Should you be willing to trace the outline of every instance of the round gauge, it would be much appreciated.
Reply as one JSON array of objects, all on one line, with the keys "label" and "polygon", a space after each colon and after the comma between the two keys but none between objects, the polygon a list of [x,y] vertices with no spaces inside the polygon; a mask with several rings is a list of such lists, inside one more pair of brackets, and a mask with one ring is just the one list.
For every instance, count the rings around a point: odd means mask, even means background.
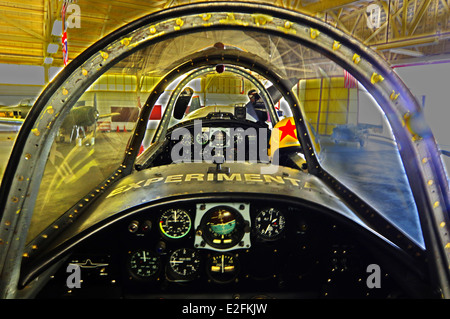
[{"label": "round gauge", "polygon": [[161,216],[159,224],[160,224],[160,229],[162,234],[169,238],[175,239],[179,239],[185,236],[189,233],[192,224],[191,219],[189,215],[185,210],[179,209],[170,209],[163,212]]},{"label": "round gauge", "polygon": [[198,253],[196,250],[188,248],[181,248],[174,251],[170,256],[168,265],[170,270],[172,274],[175,279],[187,280],[192,279],[196,276],[199,270],[200,266],[200,258]]},{"label": "round gauge", "polygon": [[244,140],[244,135],[239,131],[235,132],[235,133],[233,137],[234,137],[234,142],[237,146],[237,144],[241,144]]},{"label": "round gauge", "polygon": [[271,208],[260,211],[255,218],[255,228],[258,235],[262,238],[269,240],[273,240],[279,238],[282,234],[285,229],[285,218],[282,212],[274,208]]},{"label": "round gauge", "polygon": [[221,254],[216,254],[212,256],[208,259],[207,268],[207,272],[210,278],[214,281],[220,283],[228,283],[233,281],[237,276],[239,272],[239,263],[237,257],[231,254],[227,253]]},{"label": "round gauge", "polygon": [[226,132],[222,130],[219,129],[212,134],[210,138],[211,142],[214,146],[227,146],[228,144],[228,140],[229,138]]},{"label": "round gauge", "polygon": [[203,145],[207,144],[209,140],[209,136],[207,132],[201,132],[203,133],[198,133],[196,137],[196,142],[199,144]]},{"label": "round gauge", "polygon": [[185,146],[188,146],[193,144],[193,137],[190,133],[182,135],[181,144]]},{"label": "round gauge", "polygon": [[233,247],[241,241],[244,235],[244,221],[242,216],[238,211],[231,207],[225,206],[218,206],[210,209],[202,218],[202,229],[203,227],[202,237],[207,243],[213,247],[223,249]]},{"label": "round gauge", "polygon": [[138,250],[132,254],[130,258],[129,265],[129,269],[132,275],[138,278],[144,279],[148,279],[153,277],[158,274],[160,267],[160,260],[158,256],[154,253],[148,250]]}]

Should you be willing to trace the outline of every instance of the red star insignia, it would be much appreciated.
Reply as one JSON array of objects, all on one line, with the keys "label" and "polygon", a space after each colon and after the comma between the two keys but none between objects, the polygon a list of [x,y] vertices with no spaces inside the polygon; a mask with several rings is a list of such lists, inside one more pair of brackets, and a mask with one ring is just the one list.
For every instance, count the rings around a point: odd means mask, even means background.
[{"label": "red star insignia", "polygon": [[296,139],[296,128],[295,124],[293,124],[292,125],[291,120],[288,120],[285,126],[279,128],[280,131],[282,132],[280,140],[281,141],[287,136],[291,136]]}]

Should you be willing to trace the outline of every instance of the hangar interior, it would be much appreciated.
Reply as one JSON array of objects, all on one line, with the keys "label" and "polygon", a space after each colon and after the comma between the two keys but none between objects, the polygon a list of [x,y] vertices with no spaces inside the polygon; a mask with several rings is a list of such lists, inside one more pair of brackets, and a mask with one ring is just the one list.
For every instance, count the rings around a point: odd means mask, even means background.
[{"label": "hangar interior", "polygon": [[[440,146],[447,169],[449,164],[448,155],[450,148],[447,120],[450,112],[443,104],[448,100],[450,33],[448,0],[330,1],[280,0],[262,2],[306,13],[348,33],[376,51],[391,64],[421,103]],[[3,1],[0,28],[0,105],[15,106],[34,100],[43,89],[64,66],[61,38],[63,30],[61,13],[64,4],[66,8],[67,53],[69,62],[95,42],[117,28],[142,16],[162,9],[194,2],[177,0],[173,1],[73,1],[41,0],[24,4],[19,1]],[[331,137],[334,129],[339,126],[365,132],[364,136],[380,129],[382,121],[379,117],[359,112],[359,99],[365,99],[365,88],[353,83],[351,77],[335,66],[330,65],[315,52],[304,47],[292,46],[283,39],[277,39],[269,37],[258,39],[247,50],[264,51],[275,64],[284,64],[287,72],[295,73],[304,72],[297,84],[297,92],[316,132]],[[182,41],[173,42],[152,50],[147,56],[130,58],[127,65],[118,65],[99,78],[79,104],[94,105],[94,99],[100,113],[126,112],[127,115],[99,119],[97,128],[98,132],[130,132],[133,128],[132,119],[125,118],[130,114],[137,115],[137,109],[161,76],[155,68],[171,64],[170,60],[180,52],[194,51],[206,44],[197,36],[188,36]],[[230,73],[221,76],[205,73],[192,83],[195,99],[202,106],[210,99],[224,98],[231,93],[239,104],[247,102],[247,93],[253,86],[250,81],[241,76]],[[6,162],[18,128],[2,127],[2,163]],[[64,138],[69,140],[84,137],[78,127],[74,133],[71,128]],[[163,110],[157,108],[150,118],[155,126]],[[284,111],[283,103],[279,102],[277,107]],[[23,117],[19,111],[12,116]],[[3,175],[5,164],[0,169]],[[302,61],[303,66],[298,65],[298,60]]]},{"label": "hangar interior", "polygon": [[[42,171],[42,181],[35,199],[33,217],[27,237],[27,247],[40,246],[40,234],[78,206],[83,207],[79,200],[117,171],[127,157],[122,150],[138,152],[128,147],[133,142],[145,109],[154,101],[135,167],[152,168],[149,158],[156,158],[160,166],[170,164],[168,156],[160,153],[151,154],[152,146],[162,142],[167,132],[209,110],[221,118],[249,102],[249,90],[257,90],[266,104],[274,103],[263,124],[271,130],[281,120],[294,116],[286,97],[271,90],[280,80],[295,95],[304,118],[305,130],[311,137],[310,153],[304,148],[305,157],[315,157],[330,174],[336,176],[400,229],[417,247],[423,247],[424,243],[414,201],[397,148],[397,141],[389,124],[390,117],[371,95],[371,87],[366,87],[327,54],[294,40],[290,22],[286,22],[277,29],[285,34],[229,28],[207,30],[197,29],[145,46],[133,43],[139,49],[122,52],[130,43],[131,37],[113,43],[119,47],[120,60],[109,47],[92,55],[91,59],[67,80],[60,101],[65,104],[64,96],[70,96],[73,108],[55,120],[60,126],[48,145],[48,158]],[[0,1],[0,94],[0,116],[24,120],[37,96],[47,87],[93,44],[118,28],[153,12],[197,2],[177,0],[167,1],[37,0],[26,4],[18,1]],[[279,0],[258,2],[305,13],[359,40],[392,66],[394,71],[407,85],[424,111],[428,123],[433,130],[446,168],[450,170],[450,144],[447,121],[450,111],[446,104],[450,79],[450,37],[449,0],[386,0],[382,1],[320,0]],[[20,125],[0,125],[0,176],[3,174]],[[95,81],[83,90],[78,87],[73,93],[70,81],[78,76],[91,77],[93,65],[98,65]],[[148,28],[147,32],[156,37],[169,33],[166,21]],[[223,18],[227,23],[245,26],[247,22],[236,17],[233,12],[222,12]],[[183,23],[200,18],[187,15],[186,21],[181,18],[171,21],[170,31],[183,29]],[[271,21],[272,17],[261,14],[251,16],[258,28]],[[374,85],[385,80],[380,74],[373,73],[368,84]],[[308,36],[313,40],[319,37],[319,30],[308,29]],[[125,193],[124,189],[140,188],[135,185],[113,191],[113,195]],[[185,143],[203,143],[202,134]],[[234,162],[237,153],[225,153],[223,157]],[[332,49],[338,56],[341,43],[334,41]],[[218,59],[222,53],[222,61],[211,67],[208,59]],[[398,93],[393,90],[388,97],[392,102],[398,98]],[[211,17],[206,14],[200,17],[206,27]],[[405,115],[403,124],[407,126],[416,124]],[[351,63],[358,64],[362,58],[355,53]],[[421,127],[411,127],[411,131],[422,135]],[[267,154],[279,151],[271,143]],[[43,133],[35,128],[30,132],[37,137]],[[45,109],[48,114],[54,113],[50,103]],[[174,117],[169,119],[163,115],[173,111]]]}]

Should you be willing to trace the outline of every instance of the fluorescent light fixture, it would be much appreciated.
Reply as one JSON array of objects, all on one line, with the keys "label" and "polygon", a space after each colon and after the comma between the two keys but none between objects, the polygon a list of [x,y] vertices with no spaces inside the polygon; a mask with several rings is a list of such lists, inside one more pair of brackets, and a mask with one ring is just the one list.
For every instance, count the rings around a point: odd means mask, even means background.
[{"label": "fluorescent light fixture", "polygon": [[394,53],[400,54],[417,57],[423,57],[425,54],[419,51],[409,50],[407,49],[397,48],[395,49],[391,49],[390,51]]},{"label": "fluorescent light fixture", "polygon": [[59,48],[59,45],[54,43],[50,43],[47,48],[47,53],[53,54],[57,52]]},{"label": "fluorescent light fixture", "polygon": [[44,61],[44,64],[52,64],[53,62],[53,58],[51,57],[46,57]]},{"label": "fluorescent light fixture", "polygon": [[63,35],[62,34],[62,21],[60,20],[55,20],[52,29],[52,35],[59,36]]}]

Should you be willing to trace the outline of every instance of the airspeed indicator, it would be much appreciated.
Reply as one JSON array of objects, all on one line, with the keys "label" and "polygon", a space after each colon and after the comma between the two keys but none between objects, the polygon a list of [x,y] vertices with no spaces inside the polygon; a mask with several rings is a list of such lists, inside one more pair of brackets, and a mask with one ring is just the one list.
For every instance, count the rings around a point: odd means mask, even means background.
[{"label": "airspeed indicator", "polygon": [[179,209],[168,209],[162,213],[161,217],[159,222],[161,233],[167,237],[173,239],[178,239],[182,238],[188,234],[191,228],[191,219],[189,215],[185,210]]}]

